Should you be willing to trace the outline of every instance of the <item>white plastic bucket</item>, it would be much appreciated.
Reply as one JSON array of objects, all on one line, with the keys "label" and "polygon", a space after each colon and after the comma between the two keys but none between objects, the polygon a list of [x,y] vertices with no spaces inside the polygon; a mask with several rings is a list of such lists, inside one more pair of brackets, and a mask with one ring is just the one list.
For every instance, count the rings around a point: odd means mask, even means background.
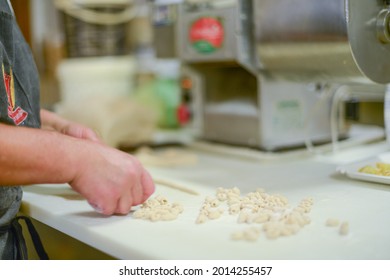
[{"label": "white plastic bucket", "polygon": [[62,60],[58,68],[58,76],[60,91],[61,102],[65,103],[74,102],[88,98],[94,98],[100,95],[116,95],[120,96],[132,94],[134,87],[134,77],[136,70],[136,63],[133,57],[129,56],[114,56],[111,57],[76,58]]}]

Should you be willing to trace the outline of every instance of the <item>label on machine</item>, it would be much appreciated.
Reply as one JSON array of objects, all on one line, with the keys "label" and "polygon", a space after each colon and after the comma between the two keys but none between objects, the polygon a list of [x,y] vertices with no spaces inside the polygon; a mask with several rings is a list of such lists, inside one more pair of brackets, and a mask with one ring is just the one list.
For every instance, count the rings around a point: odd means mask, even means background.
[{"label": "label on machine", "polygon": [[219,18],[213,17],[201,17],[192,23],[190,27],[189,33],[189,39],[192,45],[197,52],[202,53],[212,53],[221,48],[223,44],[224,38],[224,30],[222,22]]}]

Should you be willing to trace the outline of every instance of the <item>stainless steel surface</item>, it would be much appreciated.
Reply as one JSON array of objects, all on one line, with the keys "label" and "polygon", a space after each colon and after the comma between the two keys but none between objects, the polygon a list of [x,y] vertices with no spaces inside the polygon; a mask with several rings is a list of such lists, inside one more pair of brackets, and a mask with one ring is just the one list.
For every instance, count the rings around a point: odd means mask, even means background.
[{"label": "stainless steel surface", "polygon": [[390,34],[388,26],[389,26],[390,10],[384,9],[378,14],[377,21],[377,36],[380,42],[385,43],[385,44],[390,42]]},{"label": "stainless steel surface", "polygon": [[[358,0],[346,0],[348,11],[348,33],[351,49],[359,69],[371,80],[378,83],[390,83],[390,44],[383,44],[377,36],[377,18],[382,11],[390,8],[387,4],[388,0],[378,0],[374,1]],[[389,26],[387,25],[386,29],[389,30]]]},{"label": "stainless steel surface", "polygon": [[[329,0],[325,1],[317,0],[264,0],[260,1],[253,1],[254,9],[255,38],[257,47],[258,61],[260,68],[276,76],[301,80],[355,81],[366,82],[370,80],[379,83],[386,83],[390,81],[390,45],[382,43],[378,35],[377,17],[386,6],[383,0],[370,1],[362,0]],[[388,29],[382,26],[382,30]]]}]

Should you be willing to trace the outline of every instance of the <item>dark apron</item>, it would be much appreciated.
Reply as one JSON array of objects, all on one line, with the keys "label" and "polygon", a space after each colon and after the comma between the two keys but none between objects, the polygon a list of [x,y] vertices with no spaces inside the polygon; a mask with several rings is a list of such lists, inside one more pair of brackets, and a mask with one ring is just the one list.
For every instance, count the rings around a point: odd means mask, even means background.
[{"label": "dark apron", "polygon": [[[0,0],[0,71],[1,75],[0,82],[0,122],[10,125],[17,126],[24,126],[38,128],[40,127],[39,88],[39,81],[38,72],[30,50],[21,33],[14,17],[12,9],[6,0]],[[0,186],[0,259],[28,259],[27,252],[20,225],[18,222],[23,219],[26,222],[34,243],[37,242],[37,251],[42,247],[43,253],[37,252],[43,258],[48,258],[41,245],[39,238],[30,220],[25,217],[16,217],[19,211],[22,198],[22,191],[21,187]]]}]

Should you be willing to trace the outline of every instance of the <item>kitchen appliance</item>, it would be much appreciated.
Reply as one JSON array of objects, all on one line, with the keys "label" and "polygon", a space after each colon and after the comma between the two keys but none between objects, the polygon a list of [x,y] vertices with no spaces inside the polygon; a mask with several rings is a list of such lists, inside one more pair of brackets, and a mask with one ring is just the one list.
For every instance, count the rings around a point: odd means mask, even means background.
[{"label": "kitchen appliance", "polygon": [[[188,122],[201,139],[268,150],[276,150],[300,146],[309,141],[320,143],[335,137],[332,133],[338,132],[337,137],[348,137],[348,127],[340,111],[334,112],[334,95],[349,86],[350,97],[356,87],[368,95],[372,92],[385,92],[384,84],[390,81],[390,42],[388,1],[342,0],[265,0],[259,1],[253,0],[188,0],[179,5],[177,24],[177,48],[182,64],[182,105],[177,112],[182,123]],[[335,126],[334,117],[339,118]]]},{"label": "kitchen appliance", "polygon": [[61,13],[63,20],[67,57],[74,58],[104,56],[116,56],[127,55],[130,50],[128,34],[129,24],[139,12],[137,3],[133,0],[55,0],[54,3],[56,7]]}]

